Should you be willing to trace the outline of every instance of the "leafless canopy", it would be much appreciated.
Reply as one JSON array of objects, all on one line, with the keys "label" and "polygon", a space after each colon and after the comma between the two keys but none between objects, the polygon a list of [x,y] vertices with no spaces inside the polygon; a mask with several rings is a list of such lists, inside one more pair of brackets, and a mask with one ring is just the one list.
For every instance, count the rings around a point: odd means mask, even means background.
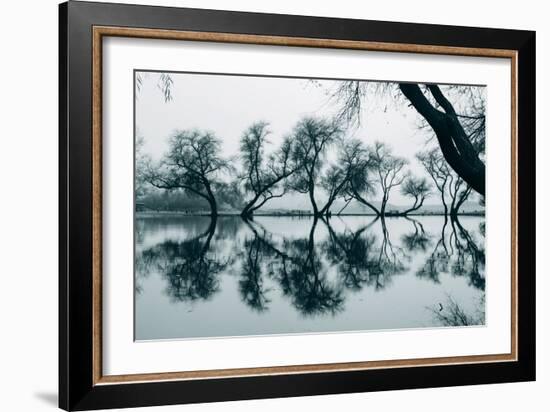
[{"label": "leafless canopy", "polygon": [[243,134],[240,141],[240,149],[243,171],[240,178],[243,182],[245,192],[250,193],[251,197],[246,203],[241,213],[243,217],[249,217],[258,209],[271,199],[284,196],[287,190],[284,180],[292,175],[299,165],[292,159],[292,146],[290,138],[285,138],[275,153],[268,155],[264,152],[268,144],[269,126],[267,122],[256,122],[247,129]]},{"label": "leafless canopy", "polygon": [[321,179],[321,169],[324,162],[324,158],[327,147],[341,136],[342,131],[337,122],[329,120],[309,117],[301,120],[295,127],[292,135],[294,147],[293,154],[293,161],[300,166],[292,178],[291,185],[292,189],[300,193],[308,194],[313,210],[314,215],[319,216],[327,211],[327,207],[319,207],[315,197],[315,190]]},{"label": "leafless canopy", "polygon": [[217,214],[217,204],[215,194],[216,187],[222,183],[218,181],[221,171],[229,169],[228,162],[220,157],[220,140],[211,133],[198,130],[182,130],[174,133],[169,142],[169,149],[158,167],[150,167],[147,173],[149,183],[158,188],[171,190],[182,189],[207,200],[210,206],[212,216]]}]

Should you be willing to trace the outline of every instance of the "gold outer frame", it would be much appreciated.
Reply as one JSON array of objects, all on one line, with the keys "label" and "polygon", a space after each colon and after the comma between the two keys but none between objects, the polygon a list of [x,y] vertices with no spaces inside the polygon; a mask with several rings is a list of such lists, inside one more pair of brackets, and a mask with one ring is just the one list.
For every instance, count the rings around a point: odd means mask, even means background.
[{"label": "gold outer frame", "polygon": [[[93,288],[93,384],[97,385],[178,380],[203,379],[268,375],[312,373],[410,367],[517,361],[518,350],[517,321],[518,286],[517,277],[518,236],[517,219],[518,172],[517,165],[517,52],[513,50],[376,42],[276,36],[169,30],[103,26],[94,26],[92,36],[92,87],[93,91],[92,106],[92,168],[93,204],[92,219],[93,241],[93,260],[92,264]],[[246,44],[306,47],[446,55],[503,58],[511,59],[511,195],[511,338],[511,352],[507,354],[498,354],[390,360],[319,364],[190,371],[115,375],[103,375],[102,370],[102,169],[102,41],[104,36]]]}]

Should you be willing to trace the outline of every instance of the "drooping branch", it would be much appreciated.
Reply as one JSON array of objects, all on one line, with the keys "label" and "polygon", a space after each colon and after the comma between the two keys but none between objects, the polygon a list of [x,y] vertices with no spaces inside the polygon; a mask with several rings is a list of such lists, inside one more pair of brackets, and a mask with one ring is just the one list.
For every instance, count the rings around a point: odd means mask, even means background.
[{"label": "drooping branch", "polygon": [[438,104],[443,108],[444,112],[435,108],[417,84],[405,83],[400,83],[399,88],[417,111],[427,122],[433,130],[437,138],[443,156],[456,173],[479,193],[485,196],[485,164],[479,159],[479,154],[465,132],[452,105],[443,94],[438,85],[427,85],[428,89]]},{"label": "drooping branch", "polygon": [[351,124],[359,124],[365,100],[374,96],[381,100],[384,96],[398,102],[402,95],[427,123],[434,133],[444,157],[452,169],[476,191],[483,196],[485,195],[485,166],[482,159],[485,145],[485,106],[482,88],[475,86],[468,87],[448,86],[459,97],[461,102],[468,101],[467,105],[458,107],[464,112],[459,113],[453,104],[443,93],[440,87],[434,84],[424,85],[409,83],[384,83],[353,81],[345,81],[331,93],[331,99],[336,101],[341,107],[339,118],[344,120]]}]

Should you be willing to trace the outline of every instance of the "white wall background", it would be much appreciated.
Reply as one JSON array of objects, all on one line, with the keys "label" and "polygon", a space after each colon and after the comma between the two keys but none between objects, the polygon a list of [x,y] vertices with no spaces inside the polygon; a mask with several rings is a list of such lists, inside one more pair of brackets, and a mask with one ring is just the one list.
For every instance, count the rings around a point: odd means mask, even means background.
[{"label": "white wall background", "polygon": [[[7,411],[34,411],[55,410],[57,402],[57,68],[57,0],[29,0],[22,2],[4,2],[0,8],[0,40],[1,44],[0,85],[0,182],[2,189],[0,205],[0,409]],[[306,0],[255,1],[251,0],[202,0],[161,1],[147,0],[151,4],[236,10],[461,25],[529,29],[537,31],[537,110],[538,160],[537,273],[538,382],[528,383],[298,398],[165,407],[165,411],[264,411],[297,410],[334,411],[392,410],[461,412],[468,410],[514,411],[519,410],[542,411],[548,408],[547,390],[550,386],[550,303],[545,297],[550,291],[547,262],[542,260],[549,243],[543,231],[550,228],[548,214],[541,213],[550,200],[542,177],[550,175],[549,162],[543,158],[550,150],[548,123],[543,122],[550,107],[544,93],[549,91],[550,29],[544,2],[534,0],[489,2],[466,0],[451,4],[435,0],[377,2]]]}]

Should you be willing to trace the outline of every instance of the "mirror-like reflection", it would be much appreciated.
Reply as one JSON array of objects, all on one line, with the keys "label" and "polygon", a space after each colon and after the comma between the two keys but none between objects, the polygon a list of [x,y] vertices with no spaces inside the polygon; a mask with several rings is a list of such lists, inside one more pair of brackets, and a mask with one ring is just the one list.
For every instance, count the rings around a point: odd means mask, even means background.
[{"label": "mirror-like reflection", "polygon": [[208,216],[163,215],[139,216],[136,222],[136,313],[136,339],[163,339],[407,328],[482,325],[485,321],[485,255],[483,218],[466,216],[450,219],[438,216],[399,217],[382,219],[371,216],[346,216],[330,218],[256,216],[253,221],[234,216],[219,216],[213,219]]}]

